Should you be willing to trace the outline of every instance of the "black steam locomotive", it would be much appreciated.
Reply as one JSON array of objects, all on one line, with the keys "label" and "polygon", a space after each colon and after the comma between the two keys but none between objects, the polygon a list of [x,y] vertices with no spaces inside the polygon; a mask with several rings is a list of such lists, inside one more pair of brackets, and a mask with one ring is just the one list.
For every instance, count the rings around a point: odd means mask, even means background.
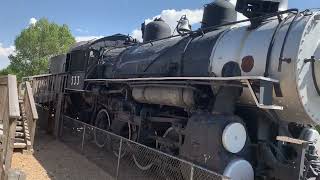
[{"label": "black steam locomotive", "polygon": [[[129,36],[118,34],[91,41],[78,43],[66,56],[55,58],[50,69],[52,73],[64,72],[69,75],[65,89],[65,100],[64,113],[72,117],[172,155],[177,156],[234,179],[281,179],[286,180],[319,178],[319,134],[313,127],[320,122],[319,105],[320,105],[318,61],[320,57],[320,12],[308,10],[300,13],[297,9],[282,9],[288,2],[265,0],[262,1],[239,0],[236,6],[225,0],[218,0],[205,6],[202,27],[198,30],[192,32],[184,15],[177,24],[177,34],[172,35],[170,27],[160,18],[142,26],[144,42],[141,43]],[[95,135],[95,143],[100,147],[105,146],[106,140]],[[137,166],[143,170],[150,168],[150,164],[145,164],[135,159]],[[248,20],[236,21],[239,12],[246,16]]]}]

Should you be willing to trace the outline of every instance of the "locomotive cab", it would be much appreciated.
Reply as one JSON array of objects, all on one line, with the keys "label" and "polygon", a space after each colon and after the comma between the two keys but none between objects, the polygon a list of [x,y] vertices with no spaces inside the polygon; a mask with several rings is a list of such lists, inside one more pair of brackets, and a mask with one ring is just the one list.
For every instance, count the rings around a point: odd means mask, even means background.
[{"label": "locomotive cab", "polygon": [[86,51],[82,50],[78,49],[80,50],[74,50],[67,54],[66,64],[68,64],[66,67],[66,71],[69,75],[68,74],[67,88],[74,89],[83,89],[83,84],[85,75],[85,71],[87,62],[86,55],[87,54]]},{"label": "locomotive cab", "polygon": [[115,49],[116,51],[122,48],[135,44],[136,40],[128,36],[120,34],[116,34],[114,35],[105,37],[100,39],[83,42],[78,43],[75,47],[71,49],[66,58],[66,68],[65,70],[68,74],[67,88],[69,89],[81,91],[84,90],[84,85],[85,79],[93,79],[102,78],[104,73],[108,73],[108,66],[109,64],[113,65],[114,57],[106,56],[104,52],[109,52]]}]

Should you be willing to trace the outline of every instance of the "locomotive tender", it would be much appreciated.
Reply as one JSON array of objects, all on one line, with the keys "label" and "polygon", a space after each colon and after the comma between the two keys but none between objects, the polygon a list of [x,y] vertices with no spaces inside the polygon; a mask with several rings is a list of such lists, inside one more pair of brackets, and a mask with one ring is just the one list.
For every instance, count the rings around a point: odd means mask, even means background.
[{"label": "locomotive tender", "polygon": [[[316,10],[308,10],[300,12],[296,9],[286,9],[288,1],[265,0],[261,1],[251,0],[238,0],[236,7],[226,0],[218,0],[205,6],[202,25],[199,30],[191,31],[186,17],[181,18],[177,26],[178,35],[172,35],[169,26],[160,18],[142,27],[144,42],[140,43],[128,36],[119,34],[77,44],[66,56],[60,56],[61,63],[51,73],[58,73],[62,63],[65,62],[65,71],[68,75],[65,91],[64,113],[69,116],[167,153],[187,160],[234,179],[279,179],[283,180],[320,178],[319,172],[320,135],[314,128],[320,121],[320,12]],[[133,157],[136,164],[141,170],[147,170],[152,166],[138,157]],[[100,138],[99,134],[95,132],[95,142],[100,148],[106,144],[106,139]],[[237,16],[240,12],[249,19],[237,21]]]}]

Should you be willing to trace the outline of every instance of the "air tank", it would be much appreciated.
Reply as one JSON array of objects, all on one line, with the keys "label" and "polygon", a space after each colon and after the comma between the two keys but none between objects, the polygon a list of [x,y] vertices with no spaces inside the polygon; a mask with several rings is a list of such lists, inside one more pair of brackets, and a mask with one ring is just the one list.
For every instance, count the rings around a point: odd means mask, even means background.
[{"label": "air tank", "polygon": [[195,104],[194,103],[193,89],[179,88],[157,87],[134,87],[132,91],[132,95],[135,100],[142,103],[154,104],[158,104],[170,106],[185,107],[191,107]]},{"label": "air tank", "polygon": [[213,2],[205,5],[204,7],[204,11],[203,15],[202,24],[201,28],[205,28],[213,26],[220,25],[225,23],[232,22],[237,20],[237,12],[235,11],[235,7],[232,3],[227,0],[217,0]]},{"label": "air tank", "polygon": [[156,18],[155,20],[151,22],[146,25],[143,24],[141,25],[145,27],[142,27],[143,33],[143,40],[144,42],[151,41],[164,38],[171,36],[171,29],[169,25],[162,19],[160,18]]}]

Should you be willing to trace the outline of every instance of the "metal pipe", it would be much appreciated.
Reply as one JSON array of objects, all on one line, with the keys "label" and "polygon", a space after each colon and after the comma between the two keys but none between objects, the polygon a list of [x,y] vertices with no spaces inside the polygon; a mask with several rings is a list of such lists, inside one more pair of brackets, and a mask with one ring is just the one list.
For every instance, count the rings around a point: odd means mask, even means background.
[{"label": "metal pipe", "polygon": [[122,146],[123,140],[124,139],[120,138],[119,150],[118,155],[118,160],[117,164],[116,177],[115,179],[118,180],[119,172],[120,164],[121,156]]}]

